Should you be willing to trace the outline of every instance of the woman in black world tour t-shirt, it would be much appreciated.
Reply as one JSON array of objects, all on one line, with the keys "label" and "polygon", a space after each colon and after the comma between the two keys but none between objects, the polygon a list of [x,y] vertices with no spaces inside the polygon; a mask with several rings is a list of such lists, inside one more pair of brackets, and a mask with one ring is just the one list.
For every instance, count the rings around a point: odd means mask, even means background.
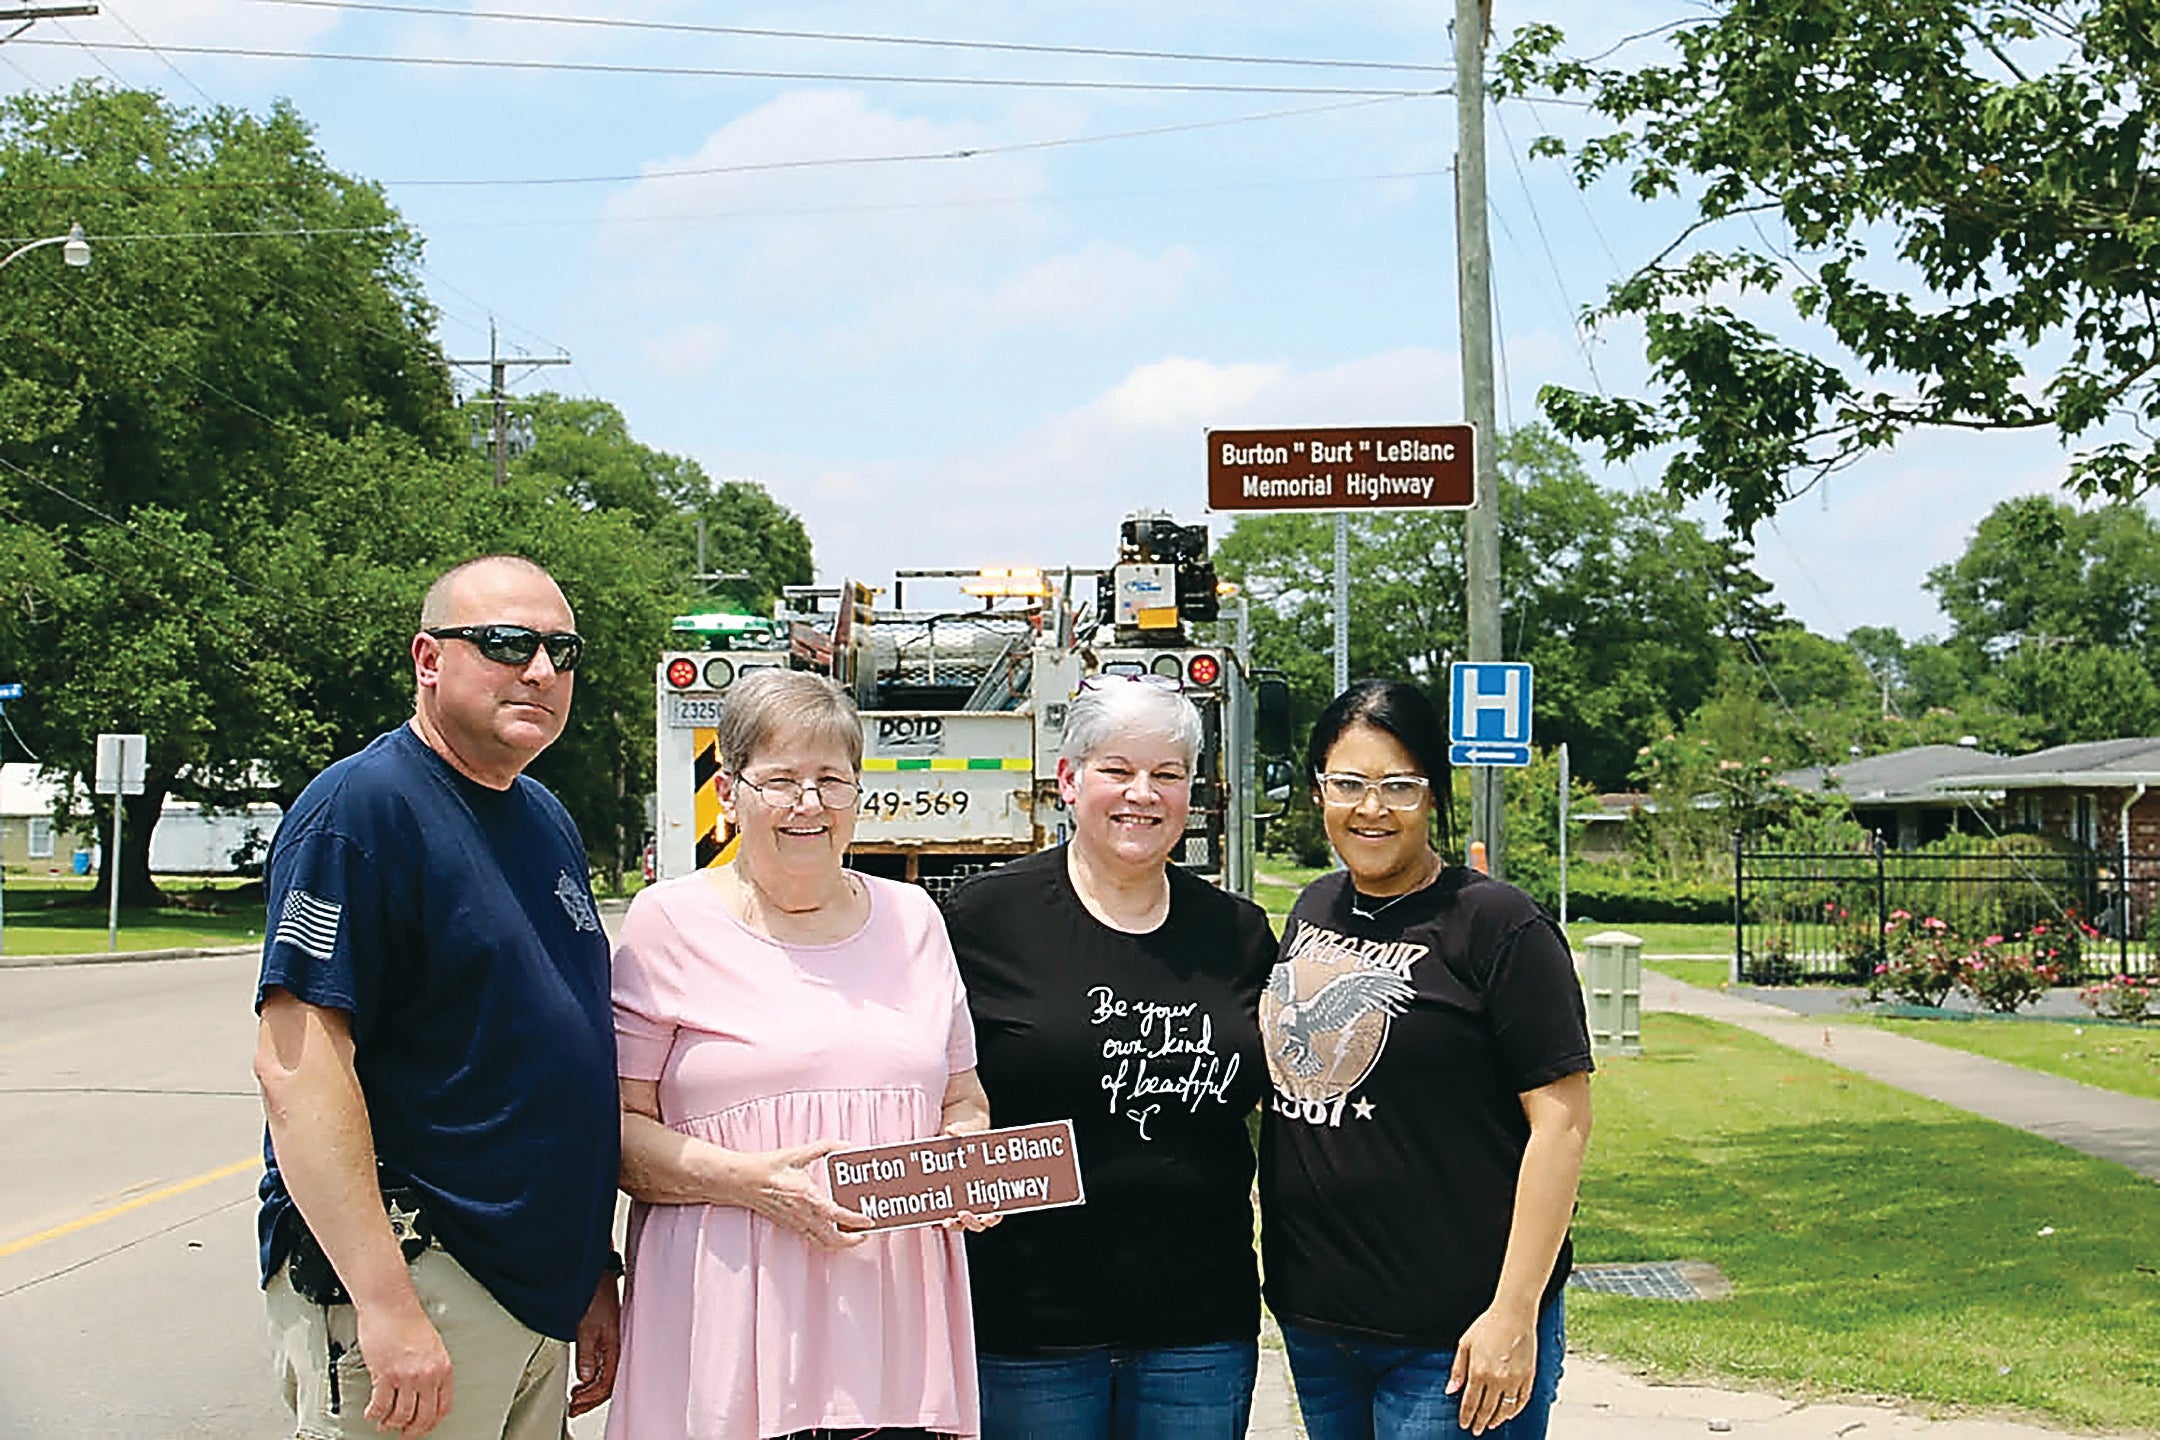
[{"label": "woman in black world tour t-shirt", "polygon": [[1311,883],[1295,904],[1260,1013],[1274,1093],[1265,1107],[1260,1174],[1268,1302],[1282,1325],[1310,1440],[1479,1434],[1525,1440],[1544,1436],[1564,1348],[1561,1295],[1571,1264],[1567,1235],[1590,1126],[1590,1044],[1571,957],[1560,931],[1522,891],[1441,861],[1428,839],[1434,804],[1429,783],[1445,751],[1432,705],[1410,685],[1366,680],[1335,699],[1317,723],[1308,752],[1329,838],[1347,868]]},{"label": "woman in black world tour t-shirt", "polygon": [[1176,690],[1118,677],[1090,680],[1069,711],[1058,783],[1074,825],[1069,844],[1013,862],[958,889],[946,914],[976,1025],[979,1069],[997,1126],[1072,1119],[1087,1199],[1080,1207],[1019,1214],[968,1240],[985,1439],[1235,1440],[1245,1434],[1256,1362],[1259,1299],[1250,1203],[1254,1161],[1245,1120],[1267,1089],[1256,1007],[1277,950],[1262,910],[1166,863],[1183,841],[1200,717]]}]

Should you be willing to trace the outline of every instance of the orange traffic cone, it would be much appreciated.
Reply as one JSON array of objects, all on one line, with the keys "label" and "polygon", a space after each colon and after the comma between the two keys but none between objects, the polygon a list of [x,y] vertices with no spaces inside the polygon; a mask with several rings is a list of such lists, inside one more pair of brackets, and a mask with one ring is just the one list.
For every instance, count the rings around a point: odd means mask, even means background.
[{"label": "orange traffic cone", "polygon": [[1490,869],[1486,844],[1482,841],[1472,841],[1469,848],[1468,867],[1482,874],[1490,874]]}]

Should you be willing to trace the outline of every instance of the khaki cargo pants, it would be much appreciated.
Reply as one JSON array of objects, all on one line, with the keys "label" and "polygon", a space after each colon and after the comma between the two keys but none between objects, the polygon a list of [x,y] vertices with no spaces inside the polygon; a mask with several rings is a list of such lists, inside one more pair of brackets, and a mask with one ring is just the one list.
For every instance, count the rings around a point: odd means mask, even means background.
[{"label": "khaki cargo pants", "polygon": [[[569,1346],[529,1329],[508,1314],[447,1252],[432,1247],[410,1263],[418,1296],[448,1349],[453,1365],[452,1408],[429,1440],[566,1440]],[[266,1300],[272,1347],[287,1402],[295,1415],[297,1440],[381,1440],[382,1432],[364,1418],[371,1392],[369,1372],[357,1347],[355,1313],[351,1305],[321,1306],[297,1297],[282,1266],[266,1288]],[[337,1366],[338,1413],[330,1413],[331,1342],[343,1347]]]}]

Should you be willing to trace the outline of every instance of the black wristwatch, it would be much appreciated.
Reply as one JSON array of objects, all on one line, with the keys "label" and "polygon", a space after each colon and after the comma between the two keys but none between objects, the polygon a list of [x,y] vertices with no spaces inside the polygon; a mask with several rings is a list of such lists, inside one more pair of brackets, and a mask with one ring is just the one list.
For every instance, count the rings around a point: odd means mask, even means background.
[{"label": "black wristwatch", "polygon": [[621,1253],[611,1248],[607,1253],[603,1265],[603,1273],[619,1278],[623,1277],[625,1273],[625,1262]]}]

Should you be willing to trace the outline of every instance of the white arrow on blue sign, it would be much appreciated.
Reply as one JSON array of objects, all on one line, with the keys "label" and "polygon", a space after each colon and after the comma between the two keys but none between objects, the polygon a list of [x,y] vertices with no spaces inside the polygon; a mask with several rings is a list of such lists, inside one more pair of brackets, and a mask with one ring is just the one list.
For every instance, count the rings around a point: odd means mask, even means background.
[{"label": "white arrow on blue sign", "polygon": [[1449,728],[1451,764],[1520,767],[1530,764],[1533,685],[1532,665],[1520,662],[1457,662],[1451,666]]},{"label": "white arrow on blue sign", "polygon": [[26,691],[21,683],[8,683],[0,685],[0,702],[21,699]]}]

